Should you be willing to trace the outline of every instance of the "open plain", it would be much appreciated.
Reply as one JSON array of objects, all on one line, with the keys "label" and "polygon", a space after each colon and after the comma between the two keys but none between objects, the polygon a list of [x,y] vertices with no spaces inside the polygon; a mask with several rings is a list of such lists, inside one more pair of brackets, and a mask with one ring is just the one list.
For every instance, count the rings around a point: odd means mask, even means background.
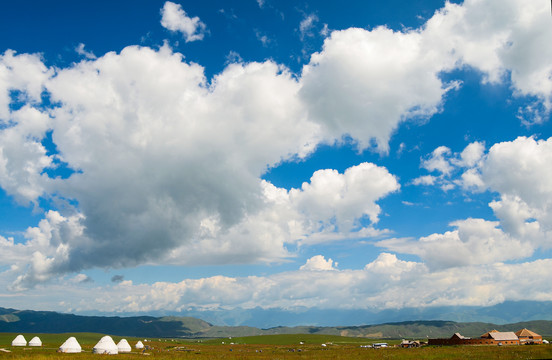
[{"label": "open plain", "polygon": [[[439,347],[427,346],[419,348],[401,348],[395,347],[401,340],[388,340],[389,347],[378,349],[362,347],[382,340],[319,335],[303,335],[282,335],[249,337],[226,339],[193,340],[175,339],[146,339],[147,348],[143,350],[133,349],[131,353],[112,355],[116,358],[138,358],[144,356],[157,359],[336,359],[497,359],[503,360],[514,359],[552,359],[552,345],[518,346],[457,346]],[[58,334],[38,334],[43,340],[43,347],[11,347],[11,340],[16,334],[3,332],[0,336],[0,359],[90,359],[102,355],[92,354],[92,348],[102,335],[93,333]],[[79,354],[63,354],[57,352],[58,347],[68,336],[76,336],[84,351]],[[127,337],[132,346],[141,339]],[[115,341],[119,341],[122,337],[113,336]],[[35,334],[23,334],[27,337]]]}]

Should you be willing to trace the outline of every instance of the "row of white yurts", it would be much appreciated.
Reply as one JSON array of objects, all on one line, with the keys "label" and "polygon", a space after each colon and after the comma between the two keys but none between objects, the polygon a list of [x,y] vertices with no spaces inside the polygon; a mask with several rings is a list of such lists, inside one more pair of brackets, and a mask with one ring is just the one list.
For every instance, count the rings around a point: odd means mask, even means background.
[{"label": "row of white yurts", "polygon": [[[131,352],[131,347],[126,339],[121,339],[117,345],[110,336],[103,336],[93,349],[93,353],[104,354],[114,354]],[[75,337],[70,337],[59,347],[58,352],[69,353],[79,353],[83,350]],[[23,335],[18,335],[12,342],[12,346],[27,346],[27,341],[26,340]],[[39,337],[34,337],[28,344],[30,346],[42,346],[42,343]],[[144,347],[143,342],[139,341],[135,345],[135,349],[143,349]]]},{"label": "row of white yurts", "polygon": [[28,345],[24,336],[22,335],[18,335],[12,342],[12,346],[42,346],[42,342],[38,336],[33,337],[29,342]]}]

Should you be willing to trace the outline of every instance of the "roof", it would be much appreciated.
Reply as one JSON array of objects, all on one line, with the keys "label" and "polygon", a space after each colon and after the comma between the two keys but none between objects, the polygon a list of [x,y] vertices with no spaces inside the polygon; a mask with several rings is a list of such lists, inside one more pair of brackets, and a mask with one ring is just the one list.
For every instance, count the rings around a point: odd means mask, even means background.
[{"label": "roof", "polygon": [[471,339],[468,337],[463,336],[459,333],[455,333],[451,338],[452,339],[456,338],[461,339]]},{"label": "roof", "polygon": [[493,330],[492,330],[482,335],[481,334],[481,338],[491,338],[490,333],[494,333],[499,331],[495,329]]},{"label": "roof", "polygon": [[515,333],[518,337],[540,337],[542,336],[538,334],[525,328]]},{"label": "roof", "polygon": [[492,338],[493,339],[499,341],[510,341],[519,340],[518,336],[513,332],[491,332],[490,335]]}]

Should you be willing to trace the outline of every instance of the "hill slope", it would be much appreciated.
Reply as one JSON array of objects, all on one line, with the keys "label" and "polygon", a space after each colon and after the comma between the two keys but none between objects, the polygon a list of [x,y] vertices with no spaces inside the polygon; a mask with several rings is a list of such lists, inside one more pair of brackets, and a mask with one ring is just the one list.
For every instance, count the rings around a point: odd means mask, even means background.
[{"label": "hill slope", "polygon": [[287,327],[277,327],[266,329],[244,326],[215,326],[200,319],[189,317],[157,317],[145,316],[123,317],[84,316],[69,314],[63,314],[55,312],[19,310],[0,308],[0,332],[50,333],[79,332],[93,332],[125,336],[156,337],[218,337],[264,335],[281,334],[319,334],[379,338],[424,338],[449,337],[457,331],[466,336],[476,337],[490,330],[495,329],[502,331],[516,331],[524,328],[528,328],[544,336],[552,336],[552,321],[541,320],[502,325],[478,322],[426,321],[413,321],[360,326],[334,327],[319,327],[309,326]]}]

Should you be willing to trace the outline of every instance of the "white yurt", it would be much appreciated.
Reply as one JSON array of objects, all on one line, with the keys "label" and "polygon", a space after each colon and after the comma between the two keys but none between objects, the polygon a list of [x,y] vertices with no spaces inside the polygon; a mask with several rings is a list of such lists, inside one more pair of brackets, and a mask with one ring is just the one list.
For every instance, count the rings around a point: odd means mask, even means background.
[{"label": "white yurt", "polygon": [[93,353],[98,354],[109,354],[111,355],[118,354],[118,347],[110,336],[105,336],[100,339],[100,340],[94,347],[92,351]]},{"label": "white yurt", "polygon": [[140,341],[138,341],[135,346],[136,349],[143,349],[144,347],[143,343]]},{"label": "white yurt", "polygon": [[27,344],[27,342],[23,335],[18,335],[12,342],[12,346],[26,346]]},{"label": "white yurt", "polygon": [[121,353],[126,353],[131,352],[131,347],[127,340],[125,339],[121,339],[117,345],[118,351]]},{"label": "white yurt", "polygon": [[70,337],[59,347],[58,352],[69,353],[79,353],[83,350],[82,349],[75,337]]},{"label": "white yurt", "polygon": [[28,345],[31,346],[35,346],[39,347],[42,346],[42,342],[40,338],[38,336],[34,336],[29,342]]}]

